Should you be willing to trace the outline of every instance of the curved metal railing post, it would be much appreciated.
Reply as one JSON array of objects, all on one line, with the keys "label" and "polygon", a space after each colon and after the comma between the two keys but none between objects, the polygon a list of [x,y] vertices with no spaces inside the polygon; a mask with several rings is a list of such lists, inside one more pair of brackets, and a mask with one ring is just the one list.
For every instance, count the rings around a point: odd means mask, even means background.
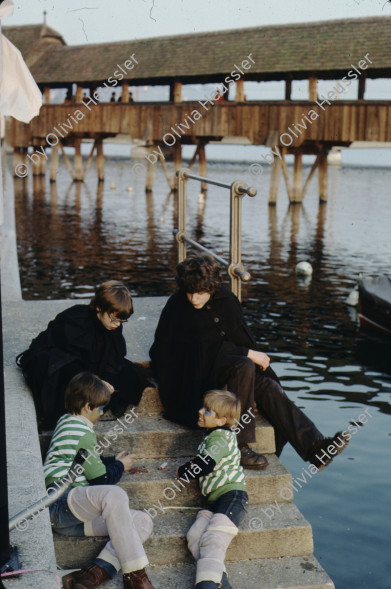
[{"label": "curved metal railing post", "polygon": [[[246,281],[250,280],[251,276],[244,268],[241,261],[241,213],[242,199],[245,194],[253,198],[257,193],[255,189],[247,186],[244,182],[236,181],[231,184],[210,179],[193,174],[189,169],[182,168],[176,172],[178,177],[178,229],[176,232],[176,239],[178,243],[178,254],[179,262],[183,261],[186,257],[186,243],[197,249],[208,253],[221,264],[227,268],[231,283],[231,289],[240,301],[241,297],[241,281]],[[229,263],[207,248],[189,238],[186,229],[186,183],[187,179],[192,179],[225,188],[230,190],[230,261]]]},{"label": "curved metal railing post", "polygon": [[178,243],[178,257],[180,263],[186,258],[186,244],[184,238],[187,237],[186,228],[186,182],[187,178],[186,175],[190,170],[183,168],[177,171],[178,181],[178,230],[176,234],[176,239]]}]

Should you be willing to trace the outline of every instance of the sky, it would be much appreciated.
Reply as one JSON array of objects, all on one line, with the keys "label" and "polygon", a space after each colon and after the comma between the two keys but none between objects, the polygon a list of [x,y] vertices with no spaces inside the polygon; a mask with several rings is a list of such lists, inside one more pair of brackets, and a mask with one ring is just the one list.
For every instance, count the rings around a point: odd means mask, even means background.
[{"label": "sky", "polygon": [[47,10],[47,23],[62,34],[67,44],[74,45],[88,43],[95,43],[197,32],[222,30],[272,24],[280,24],[372,16],[382,16],[391,15],[391,2],[384,0],[109,0],[14,0],[14,15],[3,21],[3,25],[37,24],[43,22],[43,11]]},{"label": "sky", "polygon": [[[106,42],[208,31],[212,31],[268,25],[328,20],[347,18],[351,19],[372,16],[391,16],[391,1],[381,0],[109,0],[14,0],[14,14],[3,21],[3,26],[43,23],[43,11],[47,10],[47,24],[59,32],[68,45]],[[168,100],[168,87],[132,87],[136,101]],[[391,80],[368,80],[365,98],[370,99],[388,99],[391,91]],[[269,100],[282,99],[284,95],[284,82],[270,82],[263,86],[262,95]],[[305,99],[308,92],[307,83],[298,81],[293,84],[292,99]],[[245,81],[245,91],[249,100],[257,99],[259,92],[258,83]],[[186,85],[183,90],[183,100],[196,99],[200,91],[198,85]],[[354,99],[357,95],[357,85],[352,84],[344,99]],[[331,82],[319,80],[319,92],[328,91]],[[61,93],[52,97],[53,102],[62,101],[64,97]],[[213,89],[206,86],[205,91]]]}]

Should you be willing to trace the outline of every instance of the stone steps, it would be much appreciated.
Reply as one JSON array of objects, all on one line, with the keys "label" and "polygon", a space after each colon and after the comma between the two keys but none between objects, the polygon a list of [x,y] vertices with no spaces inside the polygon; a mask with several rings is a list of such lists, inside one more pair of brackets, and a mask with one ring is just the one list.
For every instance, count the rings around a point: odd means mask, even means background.
[{"label": "stone steps", "polygon": [[[182,457],[195,455],[203,435],[202,431],[191,430],[186,427],[170,422],[163,418],[161,414],[139,415],[137,406],[131,414],[130,408],[125,416],[115,420],[100,420],[95,427],[98,443],[103,450],[104,454],[115,454],[123,450],[133,453],[142,458],[149,458]],[[259,452],[272,455],[275,451],[274,430],[262,416],[256,416],[256,447]],[[52,432],[44,432],[40,437],[42,453],[45,454],[49,444]]]},{"label": "stone steps", "polygon": [[[119,484],[129,494],[131,508],[148,510],[154,521],[154,533],[145,545],[150,564],[148,573],[156,589],[190,589],[194,587],[195,567],[186,543],[186,534],[199,508],[205,505],[196,481],[177,481],[176,468],[195,454],[203,433],[169,422],[162,417],[162,408],[157,390],[150,386],[144,392],[140,404],[134,408],[129,407],[123,418],[116,419],[108,413],[95,426],[99,448],[98,452],[111,455],[123,450],[136,454],[137,458],[130,472],[125,472]],[[269,465],[261,471],[246,470],[246,481],[250,499],[249,512],[241,525],[238,536],[232,541],[227,553],[227,563],[231,582],[235,589],[278,589],[314,589],[333,588],[333,583],[313,556],[312,528],[294,504],[281,498],[280,490],[290,487],[291,475],[275,455],[274,430],[262,416],[256,415],[256,450],[268,455]],[[54,533],[54,547],[58,565],[64,569],[86,566],[99,552],[108,538],[87,538],[65,537]],[[101,587],[109,589],[123,586],[121,574]],[[47,446],[51,433],[41,435],[42,447]]]},{"label": "stone steps", "polygon": [[[233,562],[227,562],[227,569],[230,583],[236,589],[333,589],[334,585],[326,573],[319,564],[315,557],[311,556],[287,557],[268,559],[256,559]],[[180,563],[176,565],[149,566],[147,570],[149,578],[156,589],[193,589],[195,582],[195,564]],[[102,589],[123,589],[122,577],[119,573],[114,579],[101,585]],[[60,571],[62,576],[70,571]]]},{"label": "stone steps", "polygon": [[[241,524],[239,533],[232,541],[227,552],[227,561],[241,561],[244,555],[249,559],[274,558],[285,556],[310,556],[313,551],[312,528],[293,503],[280,504],[271,512],[270,504],[250,505],[248,513]],[[145,545],[147,555],[151,564],[176,564],[180,562],[191,562],[192,558],[187,548],[186,535],[197,513],[197,508],[184,510],[180,509],[169,509],[154,518],[154,532]],[[107,538],[87,537],[66,537],[54,534],[54,544],[57,563],[62,568],[81,567],[95,557],[107,541]]]},{"label": "stone steps", "polygon": [[[119,484],[128,494],[131,500],[131,504],[134,509],[143,509],[152,507],[154,503],[158,505],[158,498],[163,506],[169,506],[173,504],[177,506],[200,506],[201,498],[197,481],[191,478],[189,483],[185,480],[181,482],[176,480],[176,468],[190,458],[179,457],[154,460],[147,459],[137,460],[134,464],[134,468],[144,469],[149,472],[124,473]],[[280,491],[285,487],[290,488],[289,484],[293,478],[275,455],[268,455],[269,464],[265,469],[258,471],[246,469],[246,482],[251,504],[264,503],[273,503],[277,499],[279,503],[285,501],[280,495]],[[164,495],[165,489],[175,489],[173,482],[180,489],[174,501],[166,499]],[[158,469],[162,464],[167,464],[163,471]],[[171,492],[166,490],[166,495],[171,497]]]}]

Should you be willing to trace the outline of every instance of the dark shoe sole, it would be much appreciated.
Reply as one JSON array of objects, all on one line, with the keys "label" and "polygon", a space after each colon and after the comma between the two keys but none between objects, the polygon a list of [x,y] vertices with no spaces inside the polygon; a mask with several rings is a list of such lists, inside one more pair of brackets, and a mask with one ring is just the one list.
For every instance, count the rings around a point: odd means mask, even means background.
[{"label": "dark shoe sole", "polygon": [[266,468],[268,464],[268,461],[264,462],[266,463],[254,464],[246,464],[240,463],[243,469],[249,469],[260,470]]},{"label": "dark shoe sole", "polygon": [[[345,450],[348,445],[350,440],[345,441],[344,446],[340,447],[338,445],[334,445],[334,447],[336,450],[336,454],[332,454],[329,459],[323,463],[315,456],[313,460],[309,461],[319,470],[317,471],[322,471],[328,467],[332,462],[333,458],[339,455]],[[341,441],[342,432],[337,432],[332,439],[339,438],[339,441]],[[333,445],[332,440],[327,445]],[[319,454],[322,450],[318,450]]]}]

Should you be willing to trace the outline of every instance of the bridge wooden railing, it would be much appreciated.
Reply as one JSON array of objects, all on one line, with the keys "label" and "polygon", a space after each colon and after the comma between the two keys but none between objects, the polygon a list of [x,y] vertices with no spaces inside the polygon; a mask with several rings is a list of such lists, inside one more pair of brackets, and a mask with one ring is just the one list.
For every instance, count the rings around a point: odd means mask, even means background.
[{"label": "bridge wooden railing", "polygon": [[157,144],[172,144],[176,142],[195,143],[198,139],[215,140],[225,137],[247,138],[251,144],[283,145],[294,148],[309,142],[318,142],[347,145],[354,141],[372,141],[391,142],[391,101],[337,101],[321,106],[309,101],[279,102],[217,103],[213,105],[203,99],[206,109],[199,102],[171,103],[110,103],[90,104],[89,108],[83,104],[52,104],[42,106],[40,114],[27,126],[12,119],[8,125],[7,140],[10,146],[17,148],[45,145],[55,141],[49,133],[55,134],[63,144],[72,144],[75,138],[99,138],[125,134],[135,139],[144,139]]}]

